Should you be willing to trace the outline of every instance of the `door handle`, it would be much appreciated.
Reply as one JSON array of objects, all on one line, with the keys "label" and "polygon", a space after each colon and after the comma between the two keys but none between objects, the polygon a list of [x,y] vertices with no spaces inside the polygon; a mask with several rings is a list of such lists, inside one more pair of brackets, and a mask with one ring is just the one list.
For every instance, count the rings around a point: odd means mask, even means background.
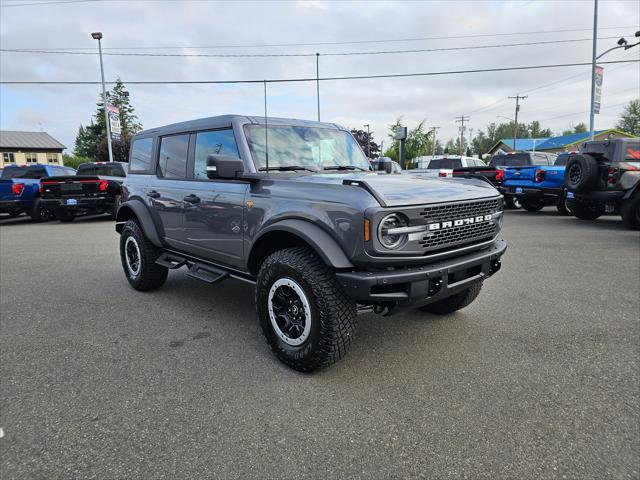
[{"label": "door handle", "polygon": [[157,191],[153,190],[148,192],[147,191],[147,196],[151,197],[152,198],[159,198],[160,196],[160,195]]},{"label": "door handle", "polygon": [[193,194],[189,194],[191,195],[186,196],[183,200],[188,203],[195,204],[200,203],[201,199],[197,196]]}]

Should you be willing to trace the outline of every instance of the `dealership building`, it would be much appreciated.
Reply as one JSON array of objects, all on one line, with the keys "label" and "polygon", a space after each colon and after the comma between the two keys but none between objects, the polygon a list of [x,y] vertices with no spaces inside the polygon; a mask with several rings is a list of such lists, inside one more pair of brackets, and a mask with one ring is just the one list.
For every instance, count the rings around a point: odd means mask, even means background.
[{"label": "dealership building", "polygon": [[48,164],[63,165],[63,159],[62,152],[66,147],[47,133],[43,132],[5,131],[0,131],[0,168],[12,165]]}]

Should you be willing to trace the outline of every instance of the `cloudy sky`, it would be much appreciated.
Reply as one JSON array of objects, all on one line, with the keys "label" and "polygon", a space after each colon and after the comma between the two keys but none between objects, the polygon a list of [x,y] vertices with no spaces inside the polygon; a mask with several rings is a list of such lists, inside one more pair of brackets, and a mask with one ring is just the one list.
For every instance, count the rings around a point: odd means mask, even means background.
[{"label": "cloudy sky", "polygon": [[[328,2],[315,1],[247,2],[99,0],[0,0],[0,48],[5,49],[53,49],[95,53],[96,45],[89,33],[102,30],[105,53],[199,54],[310,54],[306,56],[253,57],[214,57],[104,56],[106,81],[121,77],[123,81],[250,80],[315,77],[315,52],[320,52],[320,77],[437,72],[570,63],[591,61],[592,1]],[[590,74],[587,66],[563,68],[396,78],[321,81],[321,119],[357,128],[369,122],[378,141],[386,137],[389,124],[401,115],[409,128],[425,118],[428,126],[440,126],[439,137],[447,139],[457,134],[456,116],[470,115],[469,127],[477,132],[499,116],[513,117],[514,104],[507,96],[526,94],[519,117],[524,122],[537,120],[557,133],[588,119]],[[5,130],[47,131],[71,148],[78,126],[89,121],[100,91],[97,85],[4,85],[0,85],[0,127]],[[132,102],[145,128],[184,120],[227,113],[263,115],[263,84],[197,85],[129,85]],[[1,51],[0,56],[0,81],[98,81],[100,77],[98,56],[13,52]],[[601,115],[596,117],[596,128],[613,127],[624,103],[640,96],[640,63],[605,65]],[[269,84],[269,115],[316,119],[316,82]],[[598,51],[610,48],[622,34],[631,40],[640,23],[638,1],[600,1]],[[335,53],[456,48],[456,50],[366,55],[327,55]],[[604,60],[640,59],[640,47],[612,52]],[[571,42],[489,48],[460,48],[557,41]]]}]

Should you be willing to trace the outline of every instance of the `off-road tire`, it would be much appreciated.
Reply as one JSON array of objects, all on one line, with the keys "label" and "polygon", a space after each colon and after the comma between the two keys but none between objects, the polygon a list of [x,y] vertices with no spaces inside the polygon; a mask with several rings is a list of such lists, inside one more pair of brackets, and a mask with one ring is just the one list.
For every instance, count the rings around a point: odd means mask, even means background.
[{"label": "off-road tire", "polygon": [[74,221],[75,217],[75,215],[71,212],[65,209],[59,208],[57,208],[55,212],[55,218],[61,222],[66,223],[68,223]]},{"label": "off-road tire", "polygon": [[114,204],[108,213],[109,213],[112,219],[115,220],[117,219],[117,212],[120,205],[121,196],[117,195],[114,199]]},{"label": "off-road tire", "polygon": [[564,185],[569,191],[577,193],[585,193],[591,190],[597,185],[599,174],[599,167],[596,159],[589,155],[576,154],[571,156],[568,161],[565,170]]},{"label": "off-road tire", "polygon": [[639,190],[627,200],[623,201],[621,207],[620,211],[624,225],[629,229],[640,230],[640,190]]},{"label": "off-road tire", "polygon": [[567,204],[571,214],[582,220],[594,220],[596,219],[605,213],[605,204],[600,202],[580,201],[573,199],[568,199]]},{"label": "off-road tire", "polygon": [[419,309],[426,312],[441,315],[449,314],[466,307],[472,303],[478,296],[482,287],[482,282],[478,282],[461,292],[421,307]]},{"label": "off-road tire", "polygon": [[521,202],[523,209],[530,212],[535,212],[539,211],[543,209],[545,205],[544,199],[537,199],[533,200],[529,199],[523,199]]},{"label": "off-road tire", "polygon": [[[356,313],[356,303],[347,296],[335,278],[333,270],[325,264],[309,247],[295,247],[281,250],[270,255],[263,263],[257,276],[256,293],[256,307],[259,322],[268,345],[280,361],[294,369],[303,372],[309,372],[335,363],[347,353],[354,337]],[[311,329],[305,341],[297,346],[290,345],[278,337],[271,322],[269,311],[269,293],[272,285],[280,279],[291,279],[301,287],[309,302]]]},{"label": "off-road tire", "polygon": [[571,216],[572,214],[568,206],[567,191],[563,189],[560,194],[557,201],[556,207],[559,213],[564,216]]},{"label": "off-road tire", "polygon": [[29,212],[32,222],[39,223],[50,220],[52,217],[51,211],[43,206],[40,198],[39,197],[34,200],[32,207]]},{"label": "off-road tire", "polygon": [[506,209],[519,209],[522,207],[521,202],[512,196],[510,195],[505,195],[504,198],[504,204]]},{"label": "off-road tire", "polygon": [[[151,243],[135,220],[128,220],[122,230],[120,238],[120,251],[121,261],[125,275],[133,288],[140,291],[147,291],[156,289],[162,286],[166,281],[168,274],[168,269],[156,263],[157,259],[163,251]],[[128,267],[125,250],[125,246],[129,237],[132,237],[139,249],[139,258],[140,266],[137,275],[132,274]]]}]

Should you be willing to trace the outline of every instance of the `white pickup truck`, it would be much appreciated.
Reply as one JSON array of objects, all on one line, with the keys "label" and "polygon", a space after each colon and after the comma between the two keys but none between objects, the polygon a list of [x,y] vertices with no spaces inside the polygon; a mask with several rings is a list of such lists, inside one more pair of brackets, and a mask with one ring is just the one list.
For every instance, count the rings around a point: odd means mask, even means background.
[{"label": "white pickup truck", "polygon": [[485,167],[486,163],[477,158],[455,155],[442,155],[430,157],[419,157],[416,159],[418,168],[409,170],[406,173],[437,177],[453,177],[453,169],[472,167]]}]

